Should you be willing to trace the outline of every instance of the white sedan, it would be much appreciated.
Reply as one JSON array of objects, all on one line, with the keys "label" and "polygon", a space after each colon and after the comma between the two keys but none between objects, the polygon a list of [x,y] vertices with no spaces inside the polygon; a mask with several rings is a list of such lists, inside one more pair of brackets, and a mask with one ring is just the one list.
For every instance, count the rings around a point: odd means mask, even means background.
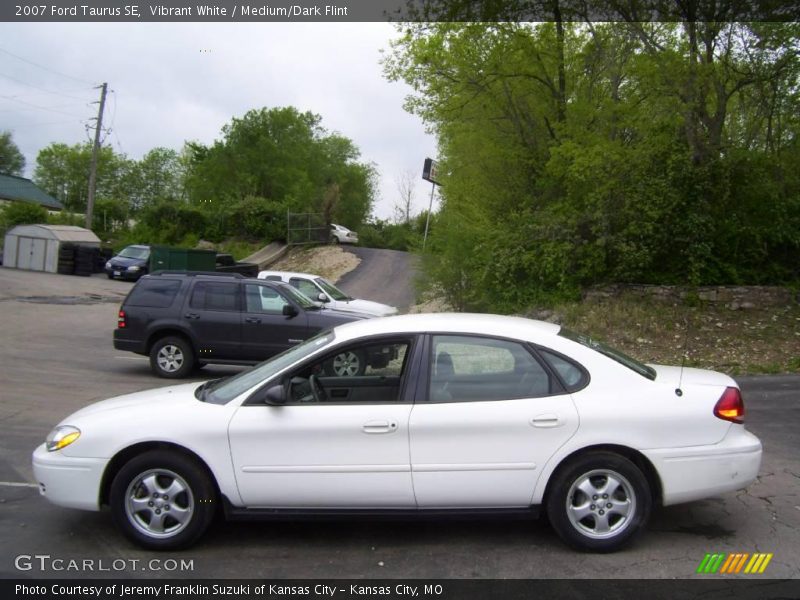
[{"label": "white sedan", "polygon": [[[93,404],[64,419],[33,454],[33,468],[42,494],[56,504],[93,511],[109,505],[116,524],[131,540],[151,549],[177,549],[197,541],[221,506],[228,517],[345,516],[351,513],[399,516],[442,513],[535,515],[541,508],[564,541],[578,549],[609,552],[624,546],[645,526],[653,506],[687,502],[743,488],[756,479],[762,454],[761,442],[742,426],[744,408],[739,388],[729,376],[710,371],[643,364],[590,339],[548,323],[493,315],[423,314],[358,321],[327,331],[253,368],[228,379],[182,385],[127,395]],[[328,376],[330,362],[346,351],[384,353],[388,360],[358,376]]]}]

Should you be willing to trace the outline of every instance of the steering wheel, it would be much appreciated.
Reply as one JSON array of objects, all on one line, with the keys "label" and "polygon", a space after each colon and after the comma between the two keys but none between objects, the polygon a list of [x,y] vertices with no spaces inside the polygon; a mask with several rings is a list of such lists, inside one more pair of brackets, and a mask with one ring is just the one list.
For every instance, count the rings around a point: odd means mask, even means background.
[{"label": "steering wheel", "polygon": [[316,402],[323,402],[327,401],[327,395],[318,378],[317,375],[311,374],[308,380],[312,393]]}]

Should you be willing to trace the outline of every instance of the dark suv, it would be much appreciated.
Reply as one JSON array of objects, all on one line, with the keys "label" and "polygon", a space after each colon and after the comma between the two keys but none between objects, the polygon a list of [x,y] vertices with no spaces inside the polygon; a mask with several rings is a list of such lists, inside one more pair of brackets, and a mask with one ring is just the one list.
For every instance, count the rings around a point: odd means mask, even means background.
[{"label": "dark suv", "polygon": [[[161,377],[178,378],[187,376],[195,364],[213,363],[232,364],[252,364],[270,357],[312,336],[321,330],[368,317],[368,315],[340,312],[322,307],[288,284],[248,278],[236,273],[225,274],[174,272],[165,271],[143,276],[132,289],[120,308],[117,328],[114,332],[114,348],[149,356],[152,370]],[[330,368],[339,370],[330,375],[361,375],[368,364],[387,358],[352,355],[339,357]]]}]

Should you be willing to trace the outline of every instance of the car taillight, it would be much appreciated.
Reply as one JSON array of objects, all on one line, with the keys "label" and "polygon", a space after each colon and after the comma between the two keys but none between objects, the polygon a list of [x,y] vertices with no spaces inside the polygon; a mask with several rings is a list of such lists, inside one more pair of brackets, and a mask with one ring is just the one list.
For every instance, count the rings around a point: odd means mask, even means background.
[{"label": "car taillight", "polygon": [[743,423],[745,413],[745,409],[742,397],[739,389],[732,387],[728,387],[724,392],[714,407],[714,415],[721,419],[730,421],[734,423]]},{"label": "car taillight", "polygon": [[124,311],[125,310],[119,310],[118,317],[118,328],[125,328],[126,326],[126,315]]}]

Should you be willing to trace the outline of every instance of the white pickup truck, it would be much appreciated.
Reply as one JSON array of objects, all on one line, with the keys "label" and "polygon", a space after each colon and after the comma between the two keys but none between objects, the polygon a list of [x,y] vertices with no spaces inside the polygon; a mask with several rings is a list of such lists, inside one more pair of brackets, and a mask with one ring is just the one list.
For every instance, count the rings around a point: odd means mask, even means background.
[{"label": "white pickup truck", "polygon": [[352,298],[325,279],[317,275],[293,272],[273,271],[259,271],[258,279],[281,281],[288,283],[313,300],[325,303],[329,307],[340,311],[361,313],[376,316],[390,316],[398,313],[398,309],[395,307],[367,300]]}]

